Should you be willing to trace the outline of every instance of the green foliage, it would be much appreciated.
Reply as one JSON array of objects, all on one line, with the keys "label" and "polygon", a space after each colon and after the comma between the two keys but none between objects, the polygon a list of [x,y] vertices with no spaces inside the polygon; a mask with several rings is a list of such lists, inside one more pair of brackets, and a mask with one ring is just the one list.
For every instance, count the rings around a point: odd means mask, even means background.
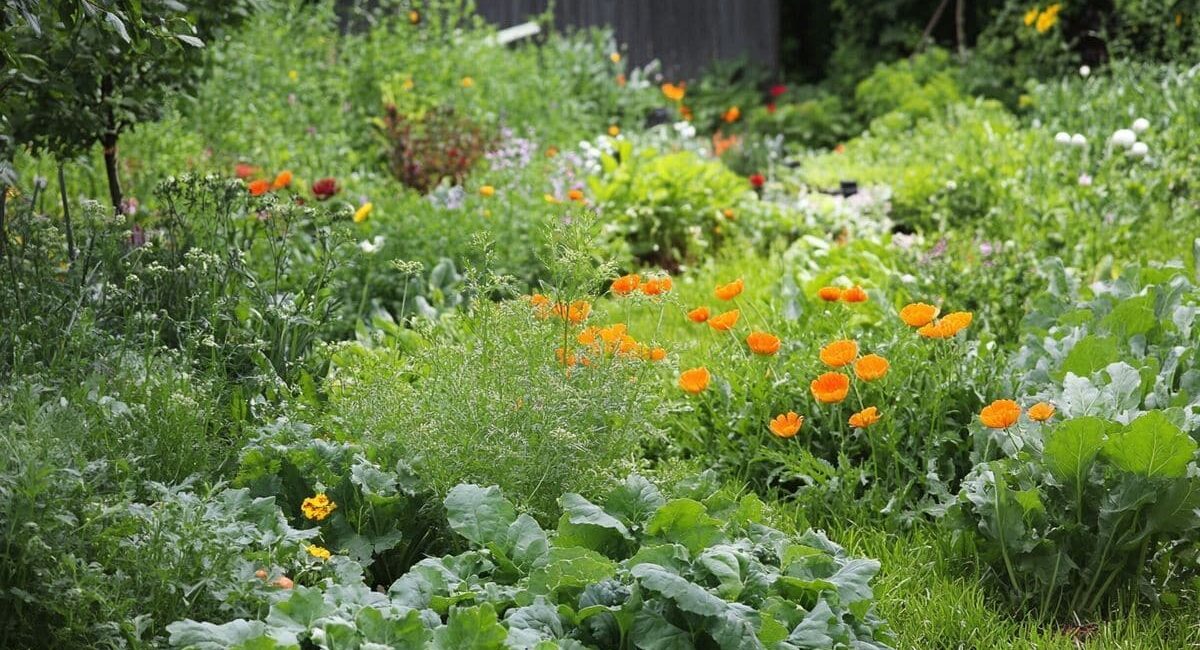
[{"label": "green foliage", "polygon": [[920,120],[938,115],[948,107],[961,101],[956,74],[948,53],[935,49],[911,58],[877,66],[872,74],[857,84],[854,95],[855,107],[866,123],[878,119],[886,123],[886,128],[896,129],[910,126]]},{"label": "green foliage", "polygon": [[612,236],[625,240],[634,258],[645,263],[671,268],[696,260],[703,254],[711,254],[720,248],[733,226],[724,216],[724,210],[737,208],[748,199],[749,184],[717,162],[706,161],[690,150],[664,154],[650,148],[636,149],[630,142],[618,142],[614,156],[605,154],[601,157],[602,173],[588,180],[602,213],[609,221],[608,229]]},{"label": "green foliage", "polygon": [[528,515],[519,515],[498,489],[465,484],[452,489],[444,502],[451,527],[469,541],[472,549],[458,555],[423,560],[382,594],[373,594],[361,585],[327,583],[324,589],[299,589],[258,620],[238,619],[218,626],[189,620],[170,625],[172,645],[184,648],[296,647],[306,641],[327,649],[346,643],[389,643],[396,647],[469,648],[701,647],[740,648],[884,648],[888,632],[874,614],[870,581],[879,569],[877,562],[849,557],[819,532],[790,536],[766,525],[761,500],[720,489],[711,473],[678,485],[669,497],[640,476],[630,476],[597,504],[575,494],[562,495],[563,516],[556,531],[545,531]]}]

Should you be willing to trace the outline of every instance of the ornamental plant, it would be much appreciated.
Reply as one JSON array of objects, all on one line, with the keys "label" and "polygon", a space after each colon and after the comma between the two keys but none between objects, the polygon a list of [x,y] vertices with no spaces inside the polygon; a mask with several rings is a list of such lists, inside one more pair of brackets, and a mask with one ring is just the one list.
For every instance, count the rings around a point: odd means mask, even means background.
[{"label": "ornamental plant", "polygon": [[871,581],[879,566],[873,561],[850,557],[818,531],[793,536],[768,526],[763,503],[751,494],[740,497],[717,487],[712,475],[684,482],[668,494],[634,474],[594,502],[572,492],[561,496],[562,516],[555,529],[546,531],[529,514],[520,514],[497,488],[465,484],[455,487],[444,500],[449,525],[470,547],[465,553],[423,560],[383,593],[369,591],[368,586],[331,579],[316,587],[298,587],[277,597],[266,617],[240,619],[219,625],[188,620],[169,625],[172,647],[221,649],[238,647],[325,648],[385,646],[422,648],[592,648],[703,647],[785,650],[803,648],[887,648],[886,625],[874,614]]}]

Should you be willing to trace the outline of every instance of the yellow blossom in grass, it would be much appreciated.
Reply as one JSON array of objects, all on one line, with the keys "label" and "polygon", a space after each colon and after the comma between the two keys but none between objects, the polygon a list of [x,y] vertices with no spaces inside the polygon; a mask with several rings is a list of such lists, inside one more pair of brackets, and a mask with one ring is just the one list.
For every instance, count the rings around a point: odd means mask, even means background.
[{"label": "yellow blossom in grass", "polygon": [[543,198],[547,203],[552,204],[557,204],[562,202],[553,195],[548,193],[543,194]]},{"label": "yellow blossom in grass", "polygon": [[299,76],[298,71],[294,70],[289,70],[288,75],[289,79],[294,82],[297,81]]},{"label": "yellow blossom in grass", "polygon": [[1058,16],[1061,9],[1061,5],[1056,3],[1049,6],[1038,15],[1035,26],[1036,31],[1040,34],[1044,34],[1054,27],[1058,21]]},{"label": "yellow blossom in grass", "polygon": [[1023,17],[1023,21],[1025,26],[1033,26],[1037,19],[1040,12],[1037,7],[1033,7],[1026,12]]},{"label": "yellow blossom in grass", "polygon": [[337,507],[336,503],[330,500],[326,494],[322,493],[305,499],[301,505],[301,511],[305,518],[315,521],[321,521],[328,517]]},{"label": "yellow blossom in grass", "polygon": [[405,80],[402,84],[402,89],[406,91],[411,91],[415,86],[415,81],[410,77],[405,79]]},{"label": "yellow blossom in grass", "polygon": [[609,58],[612,62],[612,63],[616,64],[620,62],[622,57],[620,53],[615,51],[610,54]]},{"label": "yellow blossom in grass", "polygon": [[616,125],[611,125],[608,129],[608,135],[612,137],[617,137],[620,133],[620,128]]},{"label": "yellow blossom in grass", "polygon": [[360,224],[366,221],[373,210],[373,203],[369,202],[366,202],[356,210],[353,216],[353,223]]},{"label": "yellow blossom in grass", "polygon": [[491,197],[495,194],[495,188],[490,185],[484,185],[479,188],[480,195],[486,198]]},{"label": "yellow blossom in grass", "polygon": [[309,545],[306,550],[313,557],[322,560],[329,560],[331,557],[331,552],[327,549],[323,547],[315,545]]},{"label": "yellow blossom in grass", "polygon": [[475,83],[474,79],[470,76],[466,76],[462,78],[460,83],[461,87],[468,89],[474,87]]}]

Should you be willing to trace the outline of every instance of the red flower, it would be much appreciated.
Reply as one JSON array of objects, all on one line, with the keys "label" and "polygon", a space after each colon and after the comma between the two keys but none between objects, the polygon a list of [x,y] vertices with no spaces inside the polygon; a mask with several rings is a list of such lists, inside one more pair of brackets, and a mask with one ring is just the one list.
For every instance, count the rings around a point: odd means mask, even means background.
[{"label": "red flower", "polygon": [[770,87],[769,91],[769,95],[773,98],[777,98],[782,95],[787,91],[787,87],[782,84],[775,84]]},{"label": "red flower", "polygon": [[765,177],[761,174],[755,173],[750,176],[749,180],[752,186],[756,189],[762,188],[765,183]]},{"label": "red flower", "polygon": [[331,178],[323,178],[316,181],[312,184],[312,190],[315,197],[319,200],[326,200],[330,198],[339,191],[336,180]]},{"label": "red flower", "polygon": [[235,173],[238,178],[243,180],[249,178],[257,173],[257,169],[255,166],[245,163],[238,163],[235,168]]}]

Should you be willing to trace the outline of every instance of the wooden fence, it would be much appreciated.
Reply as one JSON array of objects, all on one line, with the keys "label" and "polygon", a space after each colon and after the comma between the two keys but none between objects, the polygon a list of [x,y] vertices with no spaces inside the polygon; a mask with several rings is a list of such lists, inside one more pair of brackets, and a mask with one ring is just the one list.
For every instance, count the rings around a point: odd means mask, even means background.
[{"label": "wooden fence", "polygon": [[[553,4],[556,28],[611,26],[618,41],[626,47],[630,63],[639,67],[656,58],[662,62],[664,75],[669,79],[693,78],[714,61],[744,58],[773,68],[777,66],[779,55],[779,0],[558,0]],[[529,16],[547,11],[548,0],[476,0],[477,13],[500,27],[508,27],[526,21]]]}]

